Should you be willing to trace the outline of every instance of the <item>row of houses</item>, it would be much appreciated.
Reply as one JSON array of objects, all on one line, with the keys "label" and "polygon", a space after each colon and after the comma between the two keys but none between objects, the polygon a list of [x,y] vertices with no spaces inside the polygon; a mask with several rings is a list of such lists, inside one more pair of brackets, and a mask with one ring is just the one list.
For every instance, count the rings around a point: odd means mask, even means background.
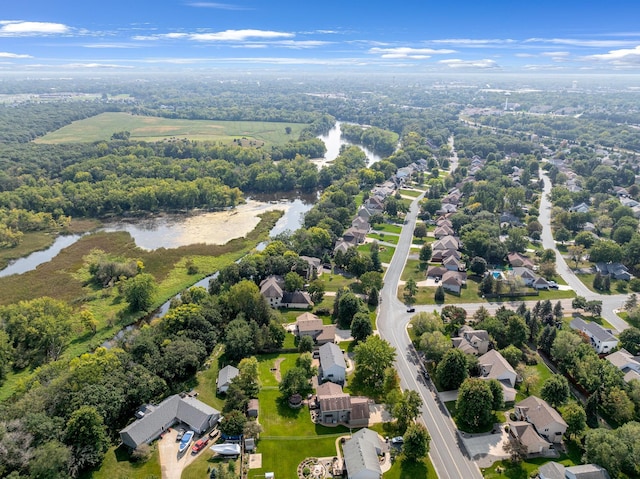
[{"label": "row of houses", "polygon": [[444,289],[456,294],[460,294],[462,287],[466,284],[467,276],[464,263],[461,260],[461,254],[460,249],[462,245],[459,239],[453,235],[452,223],[448,218],[449,214],[438,217],[436,221],[436,230],[433,232],[437,239],[432,245],[432,262],[441,263],[439,266],[430,266],[426,272],[427,279],[431,279],[441,284]]},{"label": "row of houses", "polygon": [[536,266],[530,258],[517,252],[512,252],[507,255],[508,262],[512,269],[508,274],[521,280],[524,286],[531,287],[538,290],[547,290],[551,287],[551,283],[535,272]]}]

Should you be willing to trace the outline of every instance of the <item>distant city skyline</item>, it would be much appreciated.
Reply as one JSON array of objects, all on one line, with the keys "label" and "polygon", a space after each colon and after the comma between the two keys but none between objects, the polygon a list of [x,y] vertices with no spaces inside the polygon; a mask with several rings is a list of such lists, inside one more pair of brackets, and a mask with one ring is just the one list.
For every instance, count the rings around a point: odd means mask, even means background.
[{"label": "distant city skyline", "polygon": [[491,1],[434,2],[430,0],[407,2],[355,1],[227,0],[220,2],[181,0],[152,2],[148,0],[84,0],[23,0],[19,2],[4,2],[0,15],[0,72],[52,70],[92,71],[239,70],[389,71],[400,73],[481,71],[487,72],[640,73],[640,3],[633,0],[615,0],[607,2],[580,2],[571,0],[523,2]]}]

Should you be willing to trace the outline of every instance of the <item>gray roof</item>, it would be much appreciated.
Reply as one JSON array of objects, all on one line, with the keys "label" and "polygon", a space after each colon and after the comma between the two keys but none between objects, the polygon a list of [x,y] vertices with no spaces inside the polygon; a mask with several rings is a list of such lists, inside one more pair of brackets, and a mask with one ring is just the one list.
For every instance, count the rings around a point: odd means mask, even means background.
[{"label": "gray roof", "polygon": [[183,422],[201,432],[202,425],[206,426],[210,418],[219,416],[220,412],[193,397],[181,397],[177,394],[169,397],[157,406],[153,408],[147,408],[147,412],[144,417],[135,421],[119,432],[124,443],[131,447],[153,440],[166,428],[179,421]]},{"label": "gray roof", "polygon": [[353,437],[344,443],[343,448],[344,459],[348,475],[348,477],[352,477],[364,470],[368,470],[381,475],[381,471],[377,453],[380,449],[380,441],[377,433],[367,428],[363,428],[351,436]]},{"label": "gray roof", "polygon": [[322,369],[326,370],[336,365],[346,370],[346,363],[342,351],[338,346],[333,343],[326,343],[319,348],[320,362]]},{"label": "gray roof", "polygon": [[577,479],[609,479],[610,477],[607,471],[602,467],[598,465],[594,464],[585,464],[581,465],[567,467],[565,468],[565,472],[570,474]]},{"label": "gray roof", "polygon": [[555,462],[549,462],[540,466],[539,471],[540,477],[547,479],[565,479],[565,466],[559,463]]},{"label": "gray roof", "polygon": [[239,371],[235,366],[228,365],[221,369],[219,372],[216,384],[218,388],[226,384],[229,384],[233,378],[239,375]]},{"label": "gray roof", "polygon": [[597,323],[589,321],[585,321],[580,318],[576,318],[570,322],[570,326],[574,329],[587,332],[590,336],[595,338],[603,342],[617,341],[617,339],[610,331],[605,329]]},{"label": "gray roof", "polygon": [[506,372],[516,375],[515,370],[497,350],[491,350],[478,358],[479,363],[483,370],[483,376],[489,379],[497,379]]},{"label": "gray roof", "polygon": [[563,425],[565,428],[568,427],[566,423],[559,413],[545,401],[535,396],[530,396],[515,405],[516,410],[521,409],[529,422],[531,422],[538,430],[543,431],[545,427],[554,422]]}]

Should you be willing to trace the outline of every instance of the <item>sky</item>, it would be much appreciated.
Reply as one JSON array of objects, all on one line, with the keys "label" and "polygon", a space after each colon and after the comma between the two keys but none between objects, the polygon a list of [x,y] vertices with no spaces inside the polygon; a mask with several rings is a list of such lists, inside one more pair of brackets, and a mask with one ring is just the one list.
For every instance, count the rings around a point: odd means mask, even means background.
[{"label": "sky", "polygon": [[450,1],[414,0],[410,1],[350,0],[223,0],[219,2],[191,0],[0,0],[0,71],[69,70],[158,71],[243,69],[340,71],[449,72],[472,71],[535,72],[640,73],[640,0],[524,0]]}]

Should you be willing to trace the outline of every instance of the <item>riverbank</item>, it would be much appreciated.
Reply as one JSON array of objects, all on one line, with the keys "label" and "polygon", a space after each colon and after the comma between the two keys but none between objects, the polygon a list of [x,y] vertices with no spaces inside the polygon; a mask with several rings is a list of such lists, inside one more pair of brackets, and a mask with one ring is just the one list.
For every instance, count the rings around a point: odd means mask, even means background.
[{"label": "riverbank", "polygon": [[[155,310],[169,299],[198,281],[242,257],[269,237],[269,233],[283,213],[280,209],[263,213],[257,226],[244,237],[234,239],[223,245],[195,244],[178,248],[147,251],[137,247],[129,234],[124,232],[111,233],[101,232],[85,236],[64,250],[50,261],[41,265],[33,271],[0,279],[0,305],[47,296],[63,300],[92,312],[99,323],[95,334],[79,330],[65,352],[63,357],[73,357],[92,350],[115,335],[119,330],[144,318],[147,313],[130,313],[125,302],[121,300],[116,288],[99,289],[87,283],[83,270],[85,256],[95,249],[100,249],[113,256],[142,260],[146,272],[153,275],[159,287],[151,310]],[[9,398],[18,383],[17,378],[26,378],[30,372],[22,372],[17,375],[10,373],[0,391],[0,400]],[[190,275],[188,265],[193,265],[198,272]]]}]

